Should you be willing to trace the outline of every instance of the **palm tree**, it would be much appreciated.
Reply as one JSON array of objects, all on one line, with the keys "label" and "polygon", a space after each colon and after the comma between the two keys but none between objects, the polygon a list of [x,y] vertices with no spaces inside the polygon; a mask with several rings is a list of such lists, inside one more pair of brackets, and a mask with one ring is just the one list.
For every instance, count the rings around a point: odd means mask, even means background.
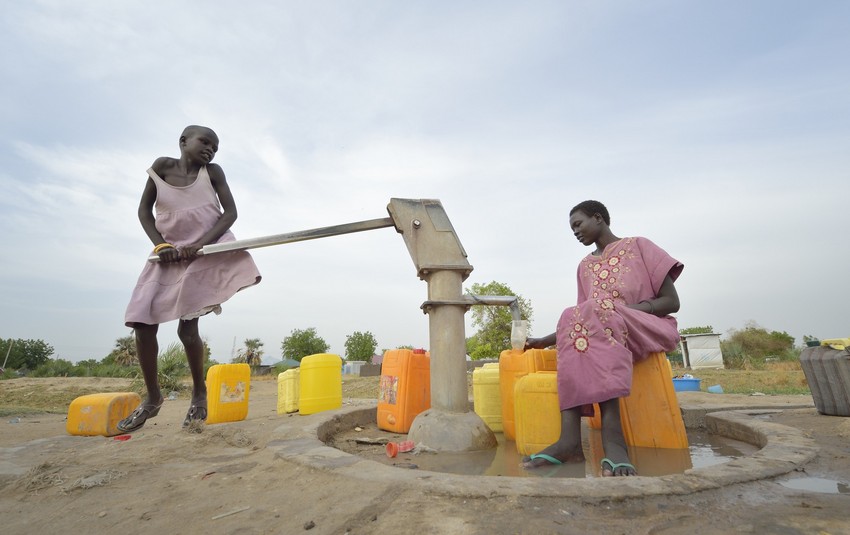
[{"label": "palm tree", "polygon": [[246,363],[250,366],[259,366],[261,363],[261,358],[264,352],[262,348],[264,344],[261,340],[256,338],[254,339],[246,339],[244,342],[244,348],[240,349],[237,355],[234,359],[234,362],[242,363]]},{"label": "palm tree", "polygon": [[133,334],[116,339],[115,346],[109,357],[112,357],[115,363],[122,366],[131,366],[137,364],[138,360],[136,352],[135,339]]}]

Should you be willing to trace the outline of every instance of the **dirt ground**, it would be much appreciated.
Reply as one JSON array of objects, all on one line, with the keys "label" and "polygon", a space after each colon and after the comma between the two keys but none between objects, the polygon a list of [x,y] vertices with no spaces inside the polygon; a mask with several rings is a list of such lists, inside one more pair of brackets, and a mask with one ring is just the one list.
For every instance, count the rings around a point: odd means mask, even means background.
[{"label": "dirt ground", "polygon": [[[64,414],[39,413],[4,416],[0,423],[0,516],[3,534],[104,533],[257,533],[402,534],[555,533],[578,534],[693,534],[762,533],[774,534],[850,534],[850,494],[809,492],[790,489],[773,480],[734,485],[694,494],[601,502],[497,495],[488,499],[424,493],[400,484],[344,478],[277,457],[266,445],[279,438],[274,432],[284,419],[309,417],[277,414],[275,381],[252,381],[248,419],[240,422],[207,426],[202,433],[188,433],[180,427],[189,399],[167,401],[159,415],[127,441],[104,437],[79,437],[66,434]],[[850,418],[819,416],[814,409],[791,409],[763,417],[802,430],[820,446],[819,455],[800,472],[777,478],[816,477],[850,483]],[[126,380],[75,379],[19,379],[0,382],[0,396],[9,389],[71,389],[120,390],[130,386]],[[363,401],[345,398],[346,405]]]}]

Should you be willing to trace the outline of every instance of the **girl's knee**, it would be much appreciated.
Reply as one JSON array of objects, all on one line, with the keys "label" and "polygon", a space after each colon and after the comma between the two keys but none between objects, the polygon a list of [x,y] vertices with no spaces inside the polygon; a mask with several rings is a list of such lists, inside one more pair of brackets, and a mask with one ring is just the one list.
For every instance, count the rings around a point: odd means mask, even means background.
[{"label": "girl's knee", "polygon": [[185,346],[193,346],[199,343],[201,339],[199,334],[197,332],[191,333],[183,332],[179,332],[178,336],[181,342]]},{"label": "girl's knee", "polygon": [[136,324],[134,327],[134,334],[136,339],[146,340],[155,339],[157,335],[158,329],[158,325]]},{"label": "girl's knee", "polygon": [[179,323],[177,332],[180,339],[184,344],[191,343],[200,338],[198,327],[197,320],[187,321],[181,321]]}]

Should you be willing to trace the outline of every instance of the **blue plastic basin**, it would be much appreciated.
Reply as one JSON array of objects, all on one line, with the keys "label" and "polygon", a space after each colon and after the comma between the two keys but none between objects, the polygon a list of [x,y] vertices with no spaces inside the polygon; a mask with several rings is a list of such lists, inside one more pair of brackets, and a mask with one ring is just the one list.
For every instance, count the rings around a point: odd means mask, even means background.
[{"label": "blue plastic basin", "polygon": [[701,379],[695,378],[673,378],[674,389],[678,392],[683,391],[700,391],[700,387]]}]

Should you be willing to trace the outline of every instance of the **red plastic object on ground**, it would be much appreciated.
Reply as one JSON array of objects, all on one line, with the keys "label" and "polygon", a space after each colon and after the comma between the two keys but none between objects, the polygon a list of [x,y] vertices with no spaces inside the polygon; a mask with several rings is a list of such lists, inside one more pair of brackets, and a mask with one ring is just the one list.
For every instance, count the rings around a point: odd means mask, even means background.
[{"label": "red plastic object on ground", "polygon": [[413,441],[404,441],[396,443],[391,442],[386,445],[386,452],[388,457],[392,458],[396,457],[398,453],[408,452],[414,449],[415,445]]}]

